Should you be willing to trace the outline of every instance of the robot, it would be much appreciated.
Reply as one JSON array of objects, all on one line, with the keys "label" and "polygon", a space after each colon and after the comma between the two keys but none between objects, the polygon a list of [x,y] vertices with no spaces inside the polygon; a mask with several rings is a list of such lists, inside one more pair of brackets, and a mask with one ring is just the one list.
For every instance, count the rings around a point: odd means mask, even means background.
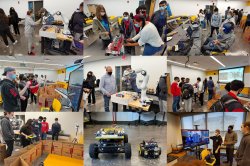
[{"label": "robot", "polygon": [[121,35],[117,35],[114,39],[112,43],[109,44],[106,50],[106,51],[105,55],[108,56],[112,55],[115,56],[120,56],[124,54],[124,46],[123,48],[124,37]]},{"label": "robot", "polygon": [[144,142],[140,143],[139,148],[139,155],[145,158],[158,158],[161,154],[161,148],[159,147],[157,142],[155,141],[154,140],[154,139],[149,140],[151,141],[142,141]]},{"label": "robot", "polygon": [[146,104],[150,102],[150,101],[146,94],[148,81],[149,81],[149,76],[145,70],[141,69],[136,69],[138,70],[126,70],[124,71],[123,80],[126,80],[133,75],[139,73],[143,76],[143,80],[140,86],[139,87],[141,90],[141,97],[140,101],[142,105],[148,105]]}]

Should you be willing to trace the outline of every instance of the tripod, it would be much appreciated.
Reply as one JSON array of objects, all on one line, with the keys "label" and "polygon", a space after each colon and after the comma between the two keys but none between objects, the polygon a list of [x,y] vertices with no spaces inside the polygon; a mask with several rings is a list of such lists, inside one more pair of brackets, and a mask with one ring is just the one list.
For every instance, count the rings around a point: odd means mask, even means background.
[{"label": "tripod", "polygon": [[78,136],[79,125],[76,125],[76,135],[72,142],[73,143],[78,144],[78,140],[77,136]]}]

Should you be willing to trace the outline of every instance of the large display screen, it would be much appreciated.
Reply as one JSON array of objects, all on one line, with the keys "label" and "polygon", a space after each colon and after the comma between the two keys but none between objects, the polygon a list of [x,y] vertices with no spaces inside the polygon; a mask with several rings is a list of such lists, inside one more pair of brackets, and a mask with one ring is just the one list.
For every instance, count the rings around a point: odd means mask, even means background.
[{"label": "large display screen", "polygon": [[73,66],[67,67],[66,70],[65,81],[69,81],[69,77],[70,73],[79,67],[79,65],[75,65]]},{"label": "large display screen", "polygon": [[233,80],[237,80],[244,81],[244,67],[239,67],[237,68],[223,69],[219,70],[219,82],[223,83],[227,83],[233,81]]},{"label": "large display screen", "polygon": [[182,129],[182,139],[184,147],[193,147],[209,144],[209,130],[194,130]]}]

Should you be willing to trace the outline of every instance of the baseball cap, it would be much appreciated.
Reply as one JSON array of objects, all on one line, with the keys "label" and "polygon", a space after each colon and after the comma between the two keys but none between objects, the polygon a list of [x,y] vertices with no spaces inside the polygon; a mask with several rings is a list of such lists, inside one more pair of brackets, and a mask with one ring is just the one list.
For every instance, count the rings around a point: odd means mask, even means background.
[{"label": "baseball cap", "polygon": [[6,76],[7,72],[10,72],[15,71],[15,68],[11,67],[8,67],[4,68],[4,73],[1,75]]}]

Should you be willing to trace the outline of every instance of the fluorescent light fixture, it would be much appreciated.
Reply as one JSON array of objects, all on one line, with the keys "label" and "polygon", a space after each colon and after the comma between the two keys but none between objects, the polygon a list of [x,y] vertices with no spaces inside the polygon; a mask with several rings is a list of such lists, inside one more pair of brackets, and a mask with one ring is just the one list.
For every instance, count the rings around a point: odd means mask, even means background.
[{"label": "fluorescent light fixture", "polygon": [[0,60],[0,62],[5,62],[18,63],[32,64],[42,65],[55,66],[66,66],[62,64],[55,64],[41,63],[32,62],[24,61],[18,61],[4,60]]},{"label": "fluorescent light fixture", "polygon": [[210,58],[211,58],[222,66],[225,67],[227,67],[225,65],[216,58],[214,56],[210,56]]},{"label": "fluorescent light fixture", "polygon": [[84,59],[91,57],[90,55],[86,55],[88,56],[83,56]]},{"label": "fluorescent light fixture", "polygon": [[[200,70],[206,71],[206,69],[197,67],[190,65],[186,65],[187,67]],[[167,60],[167,62],[169,62],[180,65],[185,66],[185,64],[183,63],[178,62],[170,60]]]}]

